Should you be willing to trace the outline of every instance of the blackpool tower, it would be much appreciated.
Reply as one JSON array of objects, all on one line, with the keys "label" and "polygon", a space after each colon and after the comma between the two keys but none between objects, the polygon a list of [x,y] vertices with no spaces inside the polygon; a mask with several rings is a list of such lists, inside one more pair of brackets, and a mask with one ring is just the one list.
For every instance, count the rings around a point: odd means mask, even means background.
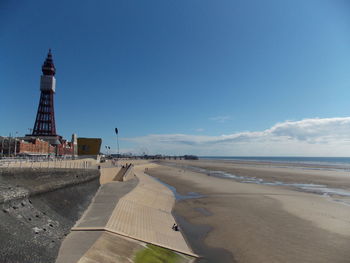
[{"label": "blackpool tower", "polygon": [[56,131],[54,111],[54,98],[56,82],[55,75],[56,70],[52,59],[51,48],[48,53],[47,57],[42,66],[42,73],[40,82],[40,86],[41,94],[38,109],[34,126],[32,136],[46,136],[50,137],[53,136],[57,137]]}]

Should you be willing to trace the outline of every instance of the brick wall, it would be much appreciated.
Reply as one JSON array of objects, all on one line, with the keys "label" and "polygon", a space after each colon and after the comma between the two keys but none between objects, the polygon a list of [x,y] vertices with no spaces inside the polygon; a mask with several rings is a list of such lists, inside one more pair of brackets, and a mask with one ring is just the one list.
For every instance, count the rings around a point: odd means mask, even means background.
[{"label": "brick wall", "polygon": [[42,140],[36,139],[35,139],[31,141],[23,141],[23,140],[18,143],[17,152],[18,154],[25,153],[48,154],[46,153],[55,154],[55,147],[48,144],[50,143],[47,142]]}]

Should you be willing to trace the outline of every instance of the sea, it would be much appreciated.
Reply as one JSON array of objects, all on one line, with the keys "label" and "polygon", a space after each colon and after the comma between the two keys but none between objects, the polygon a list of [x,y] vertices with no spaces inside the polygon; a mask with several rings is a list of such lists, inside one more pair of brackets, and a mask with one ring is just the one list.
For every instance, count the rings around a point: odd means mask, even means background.
[{"label": "sea", "polygon": [[243,156],[202,156],[198,158],[201,159],[227,160],[250,161],[268,162],[283,163],[289,163],[304,164],[335,165],[339,165],[350,166],[350,157],[269,157],[253,156],[249,157]]}]

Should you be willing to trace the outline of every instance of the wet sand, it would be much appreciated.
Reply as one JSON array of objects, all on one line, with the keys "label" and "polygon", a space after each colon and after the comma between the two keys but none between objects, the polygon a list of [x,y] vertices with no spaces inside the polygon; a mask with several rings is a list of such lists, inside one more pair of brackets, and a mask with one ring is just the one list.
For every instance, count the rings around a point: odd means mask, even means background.
[{"label": "wet sand", "polygon": [[195,192],[205,196],[200,198],[183,199],[176,203],[174,210],[179,219],[180,226],[186,235],[195,252],[207,258],[199,262],[262,262],[350,262],[350,207],[318,194],[296,191],[287,187],[271,186],[237,182],[233,180],[215,177],[185,169],[183,165],[190,165],[215,170],[224,170],[251,177],[262,177],[269,180],[288,181],[303,183],[321,183],[344,189],[349,189],[350,181],[345,172],[324,171],[277,167],[261,165],[222,163],[215,161],[175,161],[180,167],[166,166],[162,165],[149,169],[148,173],[170,185],[174,186],[180,194],[185,195],[190,192]]},{"label": "wet sand", "polygon": [[[288,163],[273,163],[249,161],[250,162],[242,161],[230,161],[208,160],[201,160],[199,161],[163,161],[164,164],[170,163],[171,164],[175,164],[186,167],[187,166],[191,166],[198,167],[214,171],[223,171],[231,173],[238,176],[253,177],[260,178],[269,181],[280,181],[288,183],[312,183],[328,185],[329,187],[345,189],[350,189],[350,172],[347,167],[323,165],[319,165]],[[335,175],[337,179],[335,180]]]}]

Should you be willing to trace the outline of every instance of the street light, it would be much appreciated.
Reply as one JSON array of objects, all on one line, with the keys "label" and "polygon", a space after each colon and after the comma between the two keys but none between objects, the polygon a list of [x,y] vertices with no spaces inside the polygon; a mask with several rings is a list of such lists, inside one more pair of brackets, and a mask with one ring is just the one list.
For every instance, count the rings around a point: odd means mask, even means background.
[{"label": "street light", "polygon": [[119,158],[119,145],[118,132],[118,128],[115,128],[115,132],[117,136],[117,158]]}]

